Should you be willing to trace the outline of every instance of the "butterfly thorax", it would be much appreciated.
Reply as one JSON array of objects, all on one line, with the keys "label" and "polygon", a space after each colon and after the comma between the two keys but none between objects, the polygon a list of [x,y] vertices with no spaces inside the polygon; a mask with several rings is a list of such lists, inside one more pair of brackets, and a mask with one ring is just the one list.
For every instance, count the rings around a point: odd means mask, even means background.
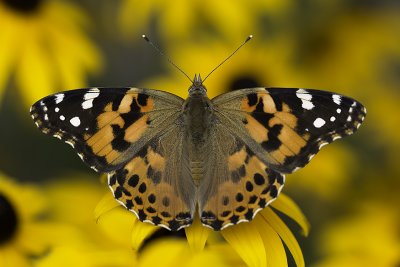
[{"label": "butterfly thorax", "polygon": [[184,104],[184,109],[183,114],[186,128],[187,136],[193,145],[198,149],[200,149],[207,139],[209,130],[212,122],[213,112],[212,114],[211,101],[207,96],[205,87],[201,85],[196,86],[195,82],[189,90],[189,96]]}]

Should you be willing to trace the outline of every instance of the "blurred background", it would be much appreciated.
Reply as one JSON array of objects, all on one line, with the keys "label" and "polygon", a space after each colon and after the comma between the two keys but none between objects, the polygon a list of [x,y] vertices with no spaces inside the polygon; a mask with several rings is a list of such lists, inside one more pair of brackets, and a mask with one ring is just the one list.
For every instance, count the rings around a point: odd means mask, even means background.
[{"label": "blurred background", "polygon": [[[306,239],[292,226],[302,248],[307,266],[400,266],[400,143],[399,128],[400,118],[400,2],[393,0],[347,0],[319,1],[315,0],[221,1],[105,0],[58,1],[34,0],[0,0],[0,255],[7,255],[21,266],[30,266],[25,257],[37,259],[46,252],[45,241],[51,240],[52,244],[62,244],[62,253],[54,252],[43,261],[38,261],[39,266],[51,266],[62,255],[75,256],[81,248],[95,248],[96,254],[89,254],[98,260],[118,258],[120,262],[92,266],[126,266],[124,260],[130,261],[129,240],[124,240],[124,233],[110,232],[108,228],[125,228],[112,221],[101,226],[87,223],[93,218],[91,212],[108,188],[95,172],[84,165],[70,147],[39,132],[30,118],[29,107],[40,98],[58,91],[91,86],[112,87],[131,86],[165,90],[186,97],[189,81],[140,38],[145,33],[191,77],[196,73],[207,74],[252,33],[254,38],[205,82],[211,97],[236,89],[258,86],[295,87],[329,90],[355,98],[366,106],[368,113],[364,123],[356,134],[325,147],[304,169],[288,176],[284,192],[295,200],[309,220],[312,230]],[[21,238],[10,251],[7,246],[17,233]],[[23,220],[25,227],[18,228]]]}]

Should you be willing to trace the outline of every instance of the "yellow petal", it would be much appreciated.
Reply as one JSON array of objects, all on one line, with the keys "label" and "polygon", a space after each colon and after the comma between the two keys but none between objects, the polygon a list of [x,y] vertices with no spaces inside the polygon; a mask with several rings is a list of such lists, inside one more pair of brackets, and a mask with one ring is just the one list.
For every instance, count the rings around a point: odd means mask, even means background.
[{"label": "yellow petal", "polygon": [[267,261],[267,266],[278,267],[284,267],[288,266],[287,260],[287,256],[281,239],[274,229],[260,216],[256,216],[253,223],[256,225],[259,230],[259,232],[264,243]]},{"label": "yellow petal", "polygon": [[17,52],[20,46],[21,39],[20,36],[24,34],[17,30],[8,23],[8,21],[2,21],[2,27],[0,30],[0,56],[1,60],[0,69],[0,100],[1,102],[2,93],[6,85],[14,65],[18,53]]},{"label": "yellow petal", "polygon": [[114,198],[111,192],[107,192],[100,201],[95,208],[94,213],[94,217],[96,221],[98,221],[101,215],[121,205],[114,199]]},{"label": "yellow petal", "polygon": [[206,242],[209,235],[212,230],[209,228],[203,226],[198,216],[195,216],[192,225],[189,227],[185,228],[186,236],[190,247],[191,247],[192,251],[196,251],[197,252],[203,250]]},{"label": "yellow petal", "polygon": [[29,106],[39,98],[49,94],[54,91],[55,80],[56,80],[53,66],[52,66],[50,58],[44,47],[40,46],[43,41],[40,37],[39,29],[33,29],[32,27],[30,34],[25,41],[25,46],[20,56],[20,61],[17,67],[16,74],[16,80],[17,84],[24,92],[22,97],[26,105]]},{"label": "yellow petal", "polygon": [[186,243],[179,240],[170,239],[166,239],[151,243],[148,247],[144,249],[140,256],[138,266],[143,267],[155,267],[153,266],[173,267],[177,266],[184,265],[189,257],[190,253],[189,248],[184,244]]},{"label": "yellow petal", "polygon": [[0,266],[11,266],[26,267],[30,267],[31,265],[28,260],[28,259],[24,257],[21,253],[12,247],[10,246],[3,246],[5,247],[0,247]]},{"label": "yellow petal", "polygon": [[308,236],[310,227],[310,225],[307,219],[298,206],[293,200],[286,195],[282,194],[278,195],[280,196],[270,205],[274,208],[285,214],[291,218],[296,222],[298,223],[302,230],[302,234],[306,236]]},{"label": "yellow petal", "polygon": [[200,253],[196,253],[192,255],[185,265],[185,266],[190,267],[198,267],[211,266],[226,267],[231,266],[229,267],[236,266],[243,266],[243,264],[241,265],[232,265],[227,262],[226,261],[227,256],[230,257],[230,255],[228,254],[220,254],[219,255],[217,251],[213,251],[206,249],[208,250],[205,250]]},{"label": "yellow petal", "polygon": [[262,215],[262,216],[278,234],[284,242],[288,248],[294,259],[298,267],[304,267],[305,264],[302,252],[298,243],[296,239],[293,235],[290,230],[286,225],[271,209],[267,207],[259,213]]},{"label": "yellow petal", "polygon": [[222,235],[225,239],[233,248],[239,255],[248,266],[266,266],[266,255],[263,241],[257,229],[248,223],[242,223],[237,225],[229,227],[221,231]]},{"label": "yellow petal", "polygon": [[158,229],[160,228],[149,223],[142,222],[137,219],[136,219],[134,224],[133,226],[131,238],[131,243],[134,250],[138,250],[142,244],[145,239],[147,238]]}]

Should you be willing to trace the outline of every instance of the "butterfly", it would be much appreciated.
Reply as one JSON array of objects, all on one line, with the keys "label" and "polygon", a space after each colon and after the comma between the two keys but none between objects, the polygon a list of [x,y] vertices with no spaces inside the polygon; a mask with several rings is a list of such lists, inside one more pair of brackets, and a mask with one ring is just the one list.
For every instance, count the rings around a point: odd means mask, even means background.
[{"label": "butterfly", "polygon": [[250,88],[225,93],[210,100],[200,75],[195,75],[186,100],[168,92],[137,88],[90,88],[67,91],[48,96],[35,103],[31,108],[31,115],[37,127],[44,133],[59,138],[72,146],[84,162],[97,171],[108,174],[108,183],[116,200],[137,216],[140,221],[147,222],[175,231],[191,225],[196,212],[204,226],[219,230],[243,222],[251,221],[257,213],[277,198],[285,182],[285,175],[305,166],[321,147],[337,139],[354,133],[365,119],[366,109],[357,100],[341,95],[319,90],[292,88]]}]

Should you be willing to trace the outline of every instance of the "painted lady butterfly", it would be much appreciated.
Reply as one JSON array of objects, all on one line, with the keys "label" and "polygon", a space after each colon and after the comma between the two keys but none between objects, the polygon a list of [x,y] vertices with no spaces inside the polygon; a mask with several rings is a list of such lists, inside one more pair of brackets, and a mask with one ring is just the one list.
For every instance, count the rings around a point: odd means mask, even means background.
[{"label": "painted lady butterfly", "polygon": [[141,220],[173,230],[177,230],[191,225],[196,209],[203,224],[215,230],[219,230],[238,223],[252,220],[256,213],[272,202],[279,194],[285,182],[284,174],[292,172],[306,165],[322,146],[344,136],[353,134],[364,120],[366,110],[359,102],[338,94],[318,90],[289,88],[253,88],[234,91],[209,99],[200,77],[195,75],[187,100],[163,91],[135,88],[95,88],[67,91],[45,97],[32,106],[31,115],[38,128],[43,132],[56,137],[71,145],[86,164],[99,172],[108,173],[108,183],[117,200]]}]

